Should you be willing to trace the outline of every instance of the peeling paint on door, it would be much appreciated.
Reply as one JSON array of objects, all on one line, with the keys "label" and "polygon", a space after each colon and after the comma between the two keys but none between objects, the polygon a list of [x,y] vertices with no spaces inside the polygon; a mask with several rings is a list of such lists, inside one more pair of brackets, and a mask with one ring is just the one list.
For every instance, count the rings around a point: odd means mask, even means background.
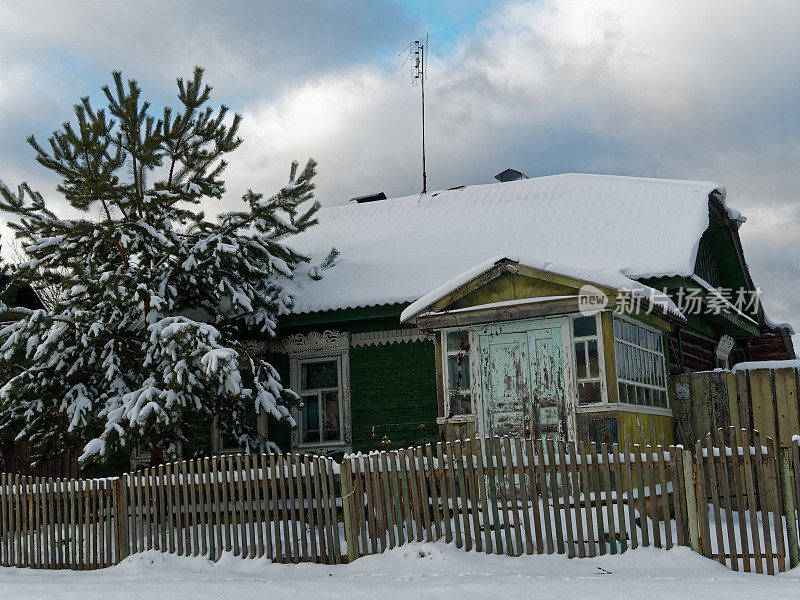
[{"label": "peeling paint on door", "polygon": [[551,319],[540,322],[525,322],[484,327],[478,330],[484,433],[488,435],[514,435],[550,439],[566,439],[568,421],[562,348],[561,323]]}]

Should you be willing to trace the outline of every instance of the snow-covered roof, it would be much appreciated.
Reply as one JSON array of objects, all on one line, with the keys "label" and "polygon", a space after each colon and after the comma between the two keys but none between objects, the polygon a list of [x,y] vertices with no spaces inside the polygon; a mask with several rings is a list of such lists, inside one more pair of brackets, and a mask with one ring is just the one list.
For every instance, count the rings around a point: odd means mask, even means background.
[{"label": "snow-covered roof", "polygon": [[[293,312],[298,313],[412,302],[463,273],[501,254],[522,256],[540,263],[553,263],[616,278],[621,275],[629,279],[673,275],[689,276],[693,273],[699,240],[708,225],[708,196],[716,190],[724,203],[725,189],[718,183],[585,174],[564,174],[500,183],[470,186],[367,203],[322,208],[319,212],[319,225],[285,241],[297,250],[311,256],[310,266],[301,266],[288,288],[295,301]],[[333,267],[322,271],[319,281],[307,276],[308,267],[321,263],[334,245],[341,253]],[[727,208],[732,219],[744,220],[736,210]]]}]

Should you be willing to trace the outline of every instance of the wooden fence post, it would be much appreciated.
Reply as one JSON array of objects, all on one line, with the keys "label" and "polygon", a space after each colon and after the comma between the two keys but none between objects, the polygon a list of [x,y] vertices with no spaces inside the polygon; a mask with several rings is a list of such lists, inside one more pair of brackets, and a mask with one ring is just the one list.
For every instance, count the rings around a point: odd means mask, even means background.
[{"label": "wooden fence post", "polygon": [[696,489],[696,479],[697,475],[694,465],[694,457],[691,451],[685,449],[680,451],[682,452],[683,481],[684,485],[680,493],[684,493],[685,504],[687,511],[687,525],[691,549],[698,553],[701,552],[700,544],[697,500]]},{"label": "wooden fence post", "polygon": [[345,539],[347,546],[347,555],[349,564],[356,559],[356,545],[351,517],[353,488],[351,479],[350,466],[350,462],[347,458],[343,458],[340,467],[340,486],[342,501]]},{"label": "wooden fence post", "polygon": [[121,477],[114,480],[114,504],[113,502],[115,525],[115,538],[114,542],[115,552],[115,563],[119,563],[129,555],[128,526],[129,526],[127,504],[127,481]]},{"label": "wooden fence post", "polygon": [[[785,511],[787,530],[787,540],[789,548],[790,568],[793,568],[800,564],[800,547],[798,544],[798,539],[797,522],[795,512],[795,506],[792,463],[791,454],[791,448],[784,448],[779,450],[780,477],[782,502]],[[775,514],[776,526],[780,518],[780,511]]]}]

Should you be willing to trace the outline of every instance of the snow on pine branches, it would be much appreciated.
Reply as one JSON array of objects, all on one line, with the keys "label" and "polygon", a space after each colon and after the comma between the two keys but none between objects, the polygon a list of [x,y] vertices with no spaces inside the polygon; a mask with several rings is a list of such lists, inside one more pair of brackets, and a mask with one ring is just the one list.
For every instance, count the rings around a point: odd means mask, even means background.
[{"label": "snow on pine branches", "polygon": [[203,71],[197,67],[189,80],[177,79],[180,110],[164,109],[161,118],[154,117],[135,80],[126,82],[115,71],[112,85],[103,88],[108,107],[97,110],[85,97],[75,107],[76,122],[63,124],[46,146],[29,137],[38,162],[61,177],[58,190],[83,217],[65,220],[49,209],[42,195],[23,183],[15,193],[0,182],[0,209],[12,215],[14,227],[29,260],[13,268],[14,279],[52,283],[62,290],[51,311],[10,308],[13,320],[0,324],[0,426],[31,442],[44,456],[76,444],[83,448],[82,461],[100,460],[134,443],[153,444],[165,449],[186,438],[189,420],[209,423],[215,417],[222,433],[248,447],[266,446],[246,417],[253,410],[291,421],[287,404],[295,395],[283,387],[273,366],[249,354],[241,340],[254,335],[274,335],[277,317],[288,312],[292,302],[282,285],[305,257],[280,241],[315,224],[319,205],[313,198],[316,163],[311,159],[302,170],[293,162],[287,184],[270,198],[248,190],[241,208],[209,221],[197,206],[203,199],[220,199],[225,191],[224,156],[239,147],[239,114],[230,118],[224,105],[215,111],[209,105],[211,88],[203,84]]}]

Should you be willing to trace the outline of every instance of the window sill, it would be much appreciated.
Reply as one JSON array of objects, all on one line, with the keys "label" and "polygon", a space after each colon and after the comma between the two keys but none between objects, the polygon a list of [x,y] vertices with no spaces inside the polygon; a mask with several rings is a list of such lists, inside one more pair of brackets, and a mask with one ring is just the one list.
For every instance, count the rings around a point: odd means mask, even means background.
[{"label": "window sill", "polygon": [[469,423],[474,423],[476,420],[476,415],[456,415],[449,417],[438,417],[436,421],[438,425],[450,424]]},{"label": "window sill", "polygon": [[623,403],[597,403],[599,404],[581,405],[576,407],[576,413],[583,413],[610,412],[624,412],[644,414],[649,414],[661,416],[672,416],[672,411],[668,408],[634,405]]},{"label": "window sill", "polygon": [[347,442],[341,441],[336,441],[332,442],[306,443],[296,445],[291,449],[295,451],[312,452],[316,454],[327,454],[341,450],[346,452],[350,450],[350,446]]}]

